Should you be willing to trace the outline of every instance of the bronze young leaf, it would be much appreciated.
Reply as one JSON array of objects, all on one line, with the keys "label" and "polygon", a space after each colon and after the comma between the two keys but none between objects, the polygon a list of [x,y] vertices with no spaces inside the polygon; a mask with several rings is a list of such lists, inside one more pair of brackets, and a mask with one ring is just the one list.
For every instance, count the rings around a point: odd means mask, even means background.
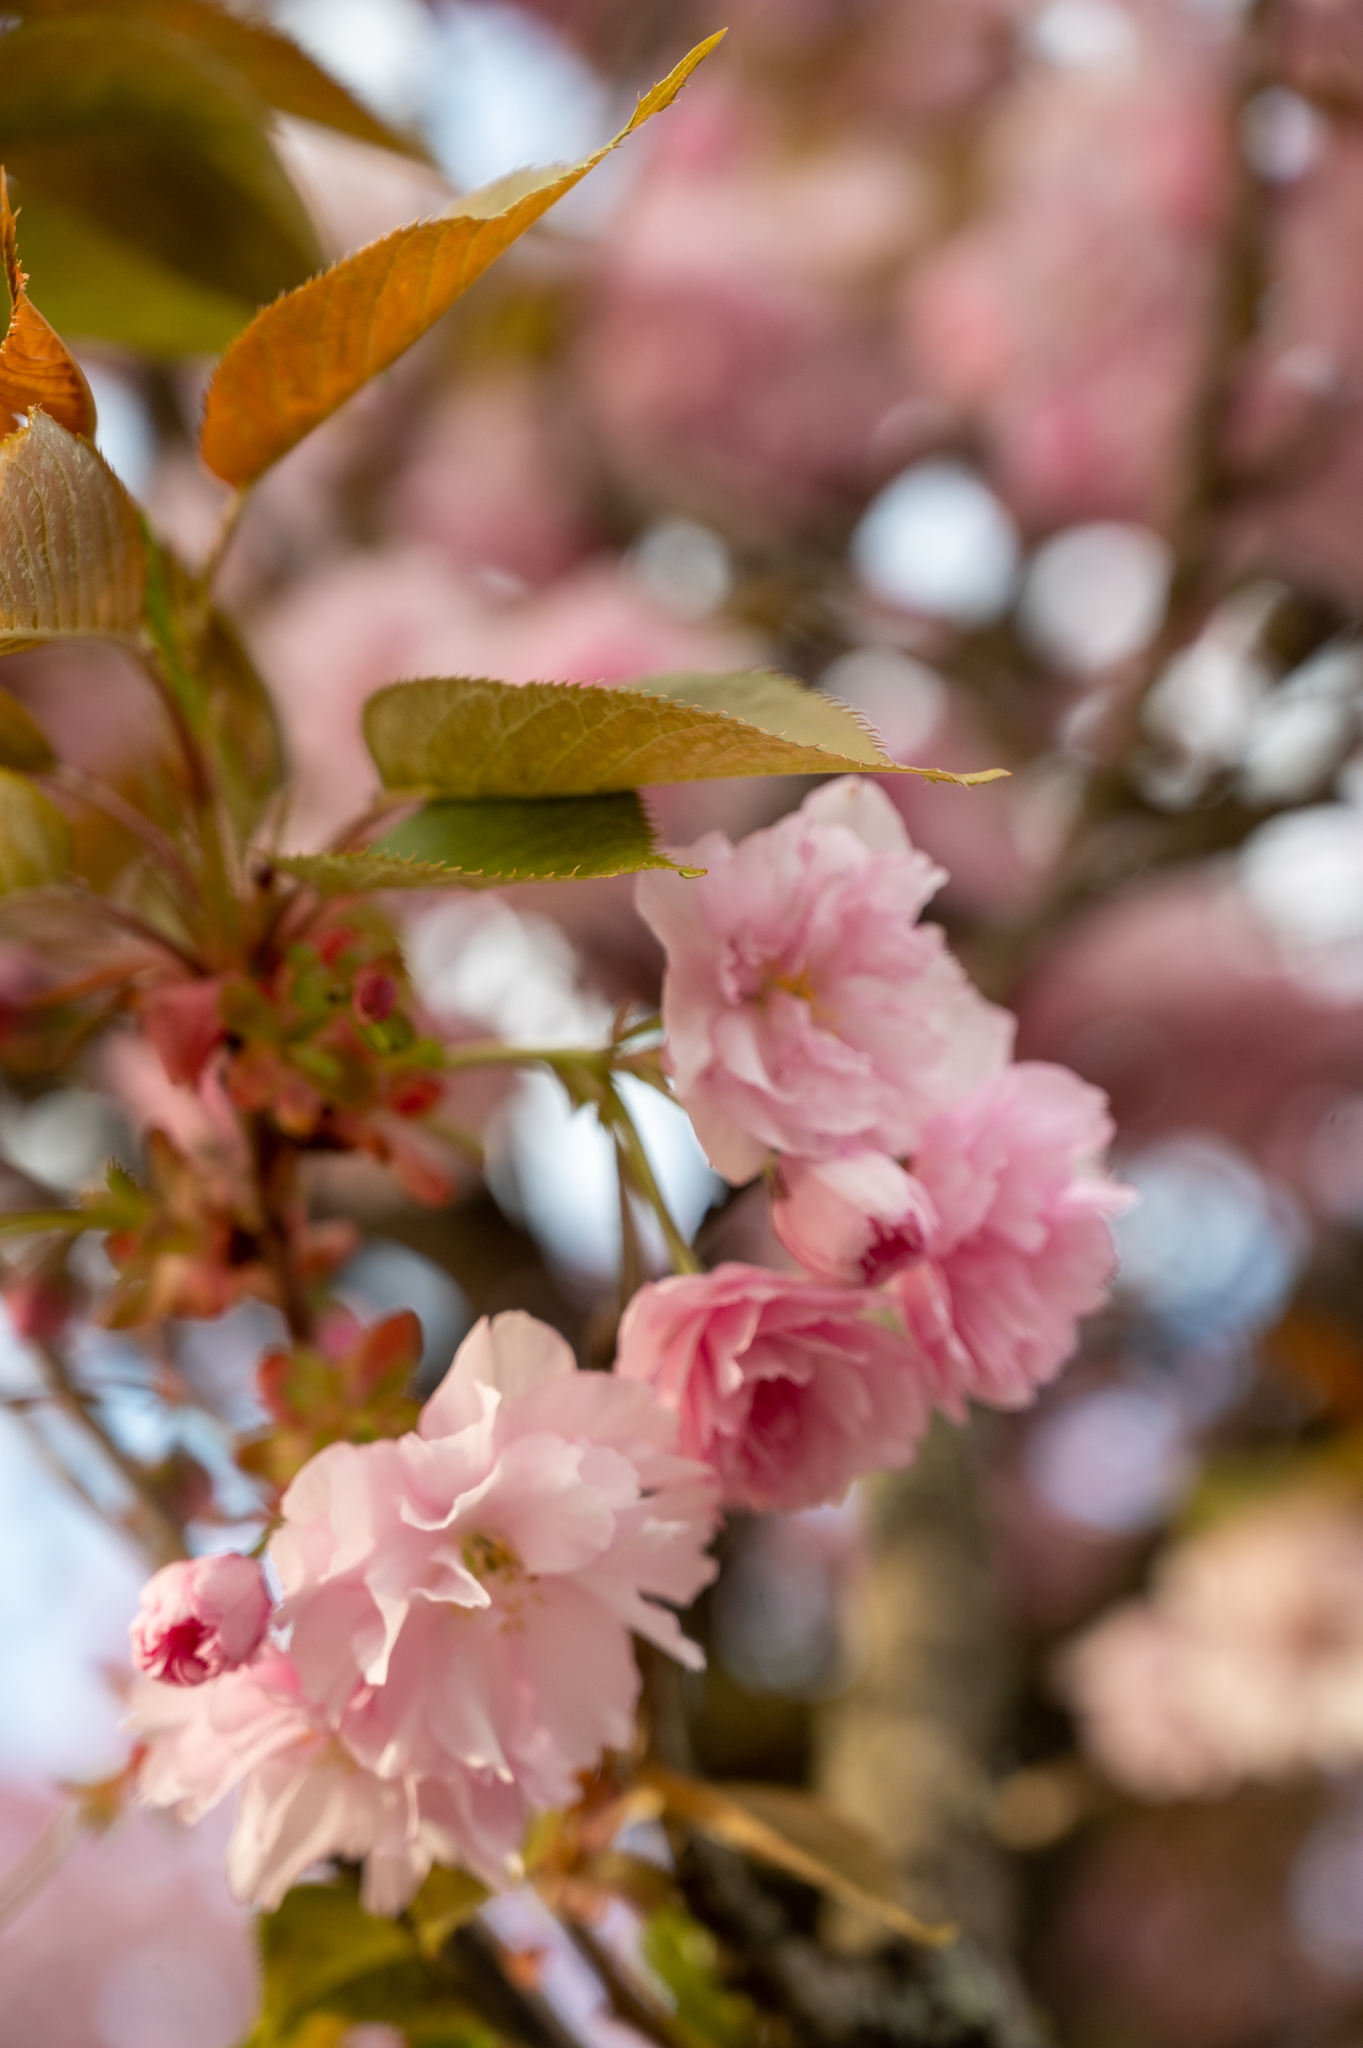
[{"label": "bronze young leaf", "polygon": [[641,100],[629,123],[614,139],[574,166],[516,173],[462,199],[453,211],[433,221],[413,223],[365,247],[265,309],[227,350],[208,391],[201,436],[201,451],[209,467],[230,484],[246,486],[410,346],[520,236],[652,114],[667,106],[720,37],[716,34],[700,45]]},{"label": "bronze young leaf", "polygon": [[52,327],[27,296],[27,277],[18,262],[16,220],[10,205],[5,169],[0,165],[0,261],[3,265],[9,305],[9,321],[0,350],[0,408],[9,411],[9,426],[16,424],[15,417],[39,406],[71,434],[93,436],[96,423],[95,402],[83,372]]}]

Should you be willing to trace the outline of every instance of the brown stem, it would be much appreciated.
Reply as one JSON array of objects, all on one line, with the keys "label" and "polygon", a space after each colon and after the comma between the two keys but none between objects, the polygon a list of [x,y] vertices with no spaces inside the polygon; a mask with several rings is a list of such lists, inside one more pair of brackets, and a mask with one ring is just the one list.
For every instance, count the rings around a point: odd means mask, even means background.
[{"label": "brown stem", "polygon": [[103,918],[136,936],[145,943],[171,954],[195,976],[207,973],[207,964],[200,955],[150,924],[136,913],[79,883],[66,883],[66,893],[82,903],[97,910]]},{"label": "brown stem", "polygon": [[263,1113],[248,1118],[248,1130],[262,1219],[261,1238],[264,1258],[274,1280],[280,1306],[294,1342],[307,1343],[312,1333],[312,1312],[293,1254],[293,1220],[297,1202],[298,1150]]}]

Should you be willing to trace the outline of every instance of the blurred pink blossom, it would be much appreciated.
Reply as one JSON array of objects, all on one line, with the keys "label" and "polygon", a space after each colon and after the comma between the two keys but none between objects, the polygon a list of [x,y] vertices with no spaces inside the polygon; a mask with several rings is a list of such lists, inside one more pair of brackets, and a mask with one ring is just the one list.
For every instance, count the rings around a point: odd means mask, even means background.
[{"label": "blurred pink blossom", "polygon": [[925,169],[902,149],[862,136],[791,145],[755,98],[728,76],[698,79],[656,138],[647,166],[607,236],[579,344],[582,382],[609,455],[633,486],[781,531],[880,481],[874,438],[877,425],[908,392],[894,353],[887,306],[887,282],[928,233],[937,200]]},{"label": "blurred pink blossom", "polygon": [[[231,2048],[250,2030],[259,1999],[258,1972],[250,1920],[230,1896],[222,1872],[225,1814],[188,1833],[161,1813],[132,1811],[104,1834],[84,1833],[54,1875],[0,1931],[0,2048],[147,2048]],[[55,1822],[56,1801],[16,1784],[0,1785],[0,1869],[8,1873],[36,1847],[41,1831]]]},{"label": "blurred pink blossom", "polygon": [[854,776],[823,786],[806,798],[799,811],[733,847],[721,833],[707,835],[683,855],[708,871],[699,881],[664,873],[643,875],[636,888],[639,909],[668,951],[663,1004],[670,1072],[712,1164],[735,1184],[756,1174],[771,1149],[820,1158],[871,1144],[899,1156],[911,1151],[932,1111],[1003,1070],[1011,1045],[1013,1019],[975,993],[936,927],[919,925],[918,915],[945,876],[911,846],[894,806],[874,784]]},{"label": "blurred pink blossom", "polygon": [[798,1509],[841,1498],[854,1477],[873,1470],[901,1468],[911,1463],[929,1416],[921,1375],[898,1334],[871,1313],[877,1303],[860,1290],[832,1287],[729,1262],[710,1272],[649,1283],[634,1296],[621,1322],[617,1371],[628,1379],[647,1381],[679,1418],[682,1449],[714,1466],[726,1505],[756,1510]]},{"label": "blurred pink blossom", "polygon": [[196,1685],[245,1664],[257,1650],[268,1628],[271,1600],[257,1561],[228,1553],[165,1565],[143,1587],[140,1610],[131,1627],[132,1656],[137,1670],[174,1685]]},{"label": "blurred pink blossom", "polygon": [[1110,63],[1038,68],[1020,85],[989,143],[986,180],[993,201],[910,278],[903,305],[907,361],[933,394],[984,428],[1004,492],[1028,520],[1044,524],[1107,516],[1162,525],[1177,506],[1215,282],[1214,250],[1228,204],[1230,158],[1221,86],[1223,39],[1206,15],[1162,1],[1121,12],[1134,46],[1127,57]]},{"label": "blurred pink blossom", "polygon": [[1173,1549],[1160,1564],[1149,1598],[1118,1605],[1066,1649],[1058,1666],[1061,1687],[1079,1715],[1086,1745],[1114,1781],[1148,1798],[1216,1795],[1247,1779],[1281,1779],[1312,1769],[1356,1769],[1363,1761],[1363,1516],[1354,1502],[1328,1493],[1297,1491],[1227,1519]]}]

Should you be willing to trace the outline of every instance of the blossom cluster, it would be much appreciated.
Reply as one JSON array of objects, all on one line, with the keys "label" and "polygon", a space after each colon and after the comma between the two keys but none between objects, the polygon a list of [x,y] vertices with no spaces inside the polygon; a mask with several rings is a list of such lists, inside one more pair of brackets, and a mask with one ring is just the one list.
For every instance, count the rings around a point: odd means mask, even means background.
[{"label": "blossom cluster", "polygon": [[934,1406],[959,1420],[970,1398],[1011,1409],[1026,1404],[1073,1351],[1078,1318],[1100,1305],[1114,1265],[1108,1221],[1127,1197],[1097,1170],[1112,1133],[1103,1095],[1060,1066],[1012,1060],[1014,1019],[978,994],[938,929],[919,917],[946,875],[912,845],[891,800],[872,782],[847,777],[818,788],[795,813],[735,845],[713,832],[685,851],[702,880],[652,872],[638,882],[639,907],[668,954],[662,1010],[671,1078],[714,1167],[734,1184],[770,1173],[775,1231],[808,1279],[730,1265],[642,1289],[621,1324],[619,1370],[654,1383],[681,1418],[683,1448],[716,1464],[730,1506],[795,1509],[838,1496],[858,1473],[908,1464]]},{"label": "blossom cluster", "polygon": [[[285,1490],[267,1556],[277,1599],[240,1559],[172,1565],[151,1582],[134,1635],[143,1796],[192,1819],[240,1786],[229,1873],[239,1893],[270,1907],[320,1857],[363,1859],[370,1909],[400,1911],[434,1862],[458,1862],[493,1887],[514,1881],[530,1817],[576,1800],[580,1775],[631,1742],[639,1683],[631,1632],[694,1667],[701,1659],[676,1618],[714,1574],[707,1547],[721,1509],[795,1508],[838,1499],[858,1474],[910,1464],[935,1407],[960,1418],[970,1397],[1015,1408],[1056,1372],[1074,1344],[1077,1318],[1100,1303],[1114,1257],[1107,1220],[1122,1197],[1097,1171],[1110,1132],[1103,1097],[1060,1068],[1012,1061],[1013,1019],[980,996],[922,910],[943,879],[876,786],[851,777],[822,787],[792,816],[734,846],[715,833],[689,851],[700,880],[652,872],[639,885],[640,908],[668,952],[662,1009],[672,1082],[715,1166],[735,1183],[768,1173],[775,1229],[803,1274],[732,1263],[643,1285],[623,1314],[614,1373],[579,1372],[564,1339],[520,1312],[479,1323],[418,1417],[404,1390],[420,1334],[409,1314],[362,1332],[351,1318],[324,1320],[316,1342],[267,1359],[261,1387],[278,1428],[242,1456]],[[292,1066],[325,1082],[319,1052],[337,1057],[374,1027],[325,975],[289,964],[292,1011],[316,1007],[270,1045],[245,1029],[245,999],[218,997],[209,1041],[239,1102],[244,1074]]]},{"label": "blossom cluster", "polygon": [[271,1909],[310,1864],[332,1855],[365,1860],[364,1903],[375,1913],[401,1910],[435,1861],[463,1865],[493,1887],[513,1882],[531,1814],[575,1802],[578,1774],[630,1742],[639,1684],[630,1631],[694,1666],[700,1660],[668,1605],[687,1606],[715,1572],[706,1550],[718,1510],[710,1471],[675,1452],[675,1422],[648,1389],[612,1375],[579,1371],[562,1337],[518,1311],[476,1325],[412,1432],[372,1443],[332,1443],[307,1462],[285,1494],[267,1558],[282,1596],[269,1616],[258,1567],[240,1558],[166,1566],[149,1584],[134,1632],[134,1655],[145,1676],[132,1698],[131,1724],[144,1742],[141,1794],[192,1822],[240,1786],[228,1874],[237,1893]]}]

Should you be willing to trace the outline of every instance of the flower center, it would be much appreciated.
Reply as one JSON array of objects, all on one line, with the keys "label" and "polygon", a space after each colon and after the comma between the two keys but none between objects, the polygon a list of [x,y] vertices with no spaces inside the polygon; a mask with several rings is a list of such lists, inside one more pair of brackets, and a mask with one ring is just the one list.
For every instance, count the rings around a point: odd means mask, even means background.
[{"label": "flower center", "polygon": [[517,1554],[511,1546],[499,1538],[475,1531],[465,1539],[462,1548],[462,1556],[465,1567],[476,1577],[481,1580],[491,1577],[515,1578],[521,1575],[523,1568]]}]

